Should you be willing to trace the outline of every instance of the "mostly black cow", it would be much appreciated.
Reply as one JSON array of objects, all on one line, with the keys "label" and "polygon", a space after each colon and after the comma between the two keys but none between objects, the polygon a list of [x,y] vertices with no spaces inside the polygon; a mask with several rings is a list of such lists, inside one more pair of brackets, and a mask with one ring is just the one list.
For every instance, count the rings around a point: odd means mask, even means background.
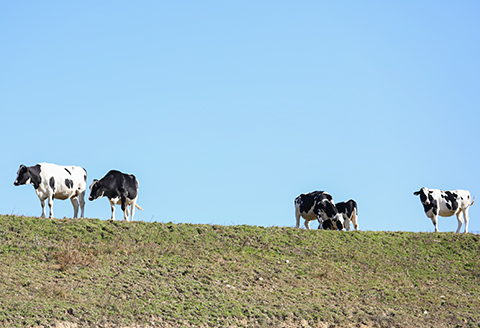
[{"label": "mostly black cow", "polygon": [[329,193],[322,191],[316,191],[306,194],[302,194],[295,198],[295,205],[296,227],[300,228],[300,217],[305,218],[305,225],[306,229],[310,229],[310,221],[314,220],[318,220],[319,224],[319,228],[321,227],[325,229],[334,229],[341,225],[343,229],[343,217],[336,208],[332,197]]},{"label": "mostly black cow", "polygon": [[53,205],[53,199],[59,199],[63,200],[70,199],[74,208],[74,218],[77,218],[79,205],[81,209],[81,217],[84,217],[84,207],[85,203],[84,199],[87,175],[86,170],[78,166],[62,166],[46,163],[42,163],[29,167],[21,164],[17,173],[17,177],[14,183],[15,186],[24,185],[31,183],[34,187],[37,194],[41,202],[42,210],[42,217],[46,216],[45,202],[48,198],[48,205],[50,209],[49,217],[54,218]]},{"label": "mostly black cow", "polygon": [[445,191],[437,189],[429,189],[424,187],[414,193],[414,195],[419,196],[422,204],[423,204],[425,213],[432,221],[435,227],[435,231],[438,232],[438,216],[446,217],[453,216],[455,213],[457,217],[458,227],[455,233],[459,233],[464,220],[465,218],[465,233],[468,233],[469,214],[468,216],[469,208],[474,202],[470,196],[470,192],[466,190]]},{"label": "mostly black cow", "polygon": [[348,232],[349,230],[350,232],[350,223],[352,222],[355,230],[358,230],[358,220],[357,222],[358,216],[357,203],[352,199],[349,200],[345,202],[340,202],[336,204],[335,205],[338,211],[338,212],[342,214],[344,219],[344,226]]},{"label": "mostly black cow", "polygon": [[[136,203],[137,201],[139,184],[135,176],[131,174],[125,174],[115,170],[110,170],[101,180],[93,180],[93,182],[90,186],[90,193],[89,200],[92,201],[98,198],[105,196],[109,199],[111,206],[111,220],[115,220],[115,205],[120,204],[122,209],[124,212],[124,220],[133,222],[135,207],[141,210],[144,210]],[[128,205],[131,205],[131,211],[130,220],[129,219],[129,214]]]}]

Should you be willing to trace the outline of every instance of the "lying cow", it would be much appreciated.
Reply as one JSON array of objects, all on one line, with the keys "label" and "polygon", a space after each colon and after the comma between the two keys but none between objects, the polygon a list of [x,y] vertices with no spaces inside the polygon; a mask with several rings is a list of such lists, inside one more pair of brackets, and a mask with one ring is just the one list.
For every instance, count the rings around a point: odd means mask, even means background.
[{"label": "lying cow", "polygon": [[74,209],[74,218],[77,218],[79,204],[81,209],[81,217],[84,217],[84,207],[85,203],[84,198],[85,194],[87,174],[84,168],[77,166],[62,166],[46,163],[41,163],[34,166],[28,167],[21,165],[17,173],[17,177],[14,183],[15,186],[24,185],[31,183],[34,187],[37,194],[41,202],[42,210],[41,218],[46,216],[45,203],[47,199],[50,210],[49,218],[54,218],[53,207],[53,199],[59,199],[63,200],[70,199]]},{"label": "lying cow", "polygon": [[90,193],[89,200],[92,201],[98,198],[105,196],[110,200],[112,214],[111,216],[111,220],[115,220],[115,205],[120,204],[122,209],[124,212],[124,220],[129,221],[129,214],[128,205],[131,205],[131,210],[130,221],[133,221],[134,211],[135,213],[135,207],[143,211],[143,209],[136,203],[137,201],[139,184],[135,176],[131,174],[125,174],[115,170],[111,170],[100,180],[94,180],[90,186]]},{"label": "lying cow", "polygon": [[459,233],[464,220],[465,218],[465,233],[468,233],[468,226],[469,218],[468,214],[469,208],[474,202],[470,196],[470,192],[466,190],[445,191],[436,189],[429,189],[425,187],[413,193],[417,196],[420,195],[420,200],[424,207],[425,214],[431,219],[435,227],[435,232],[438,232],[438,216],[448,217],[456,214],[458,223],[458,227],[456,233]]},{"label": "lying cow", "polygon": [[[344,224],[343,224],[347,231],[350,231],[350,222],[352,222],[355,230],[358,230],[358,224],[357,220],[358,216],[357,203],[352,199],[349,200],[345,202],[340,202],[336,204],[335,205],[339,213],[341,213],[344,219]],[[343,227],[340,229],[339,230],[343,230]]]},{"label": "lying cow", "polygon": [[305,225],[306,229],[310,229],[310,221],[314,220],[318,220],[319,224],[319,227],[330,229],[336,227],[338,228],[338,224],[341,224],[343,229],[343,217],[336,208],[332,197],[329,193],[322,191],[316,191],[306,194],[302,194],[295,198],[295,205],[296,227],[299,228],[300,224],[300,217],[305,218]]}]

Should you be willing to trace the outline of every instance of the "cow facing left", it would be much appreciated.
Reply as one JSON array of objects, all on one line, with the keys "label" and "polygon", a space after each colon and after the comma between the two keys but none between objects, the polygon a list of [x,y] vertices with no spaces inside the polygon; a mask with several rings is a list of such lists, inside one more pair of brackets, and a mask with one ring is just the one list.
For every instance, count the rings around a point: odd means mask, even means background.
[{"label": "cow facing left", "polygon": [[17,173],[17,177],[14,183],[15,186],[25,185],[30,183],[34,186],[36,193],[40,200],[42,208],[42,213],[41,217],[46,217],[45,200],[48,200],[48,205],[50,209],[49,218],[54,218],[53,205],[53,199],[59,199],[63,200],[70,199],[74,209],[74,214],[73,218],[77,218],[79,206],[81,210],[81,217],[84,218],[84,209],[85,203],[84,199],[86,186],[87,173],[84,168],[77,166],[63,166],[47,163],[42,163],[28,167],[22,164]]},{"label": "cow facing left", "polygon": [[[133,221],[133,217],[135,212],[135,208],[143,210],[137,203],[139,183],[135,176],[131,174],[127,174],[114,170],[110,170],[101,180],[94,179],[90,187],[90,193],[89,200],[92,201],[101,197],[106,196],[109,200],[111,207],[111,220],[115,220],[115,205],[120,204],[124,214],[124,220],[129,221]],[[131,209],[130,214],[129,212],[128,205],[130,205]]]}]

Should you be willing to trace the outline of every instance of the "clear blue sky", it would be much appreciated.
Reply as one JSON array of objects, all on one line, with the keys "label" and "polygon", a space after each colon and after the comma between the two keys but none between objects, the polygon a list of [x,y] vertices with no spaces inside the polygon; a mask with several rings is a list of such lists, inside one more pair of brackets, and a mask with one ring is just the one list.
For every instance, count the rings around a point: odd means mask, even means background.
[{"label": "clear blue sky", "polygon": [[[480,131],[480,3],[476,1],[232,1],[41,1],[2,2],[0,6],[0,90],[1,108],[0,214],[41,215],[41,206],[32,186],[13,187],[19,164],[32,165],[43,162],[86,167],[89,184],[113,169],[135,174],[140,182],[139,203],[146,212],[137,212],[134,220],[232,225],[295,226],[293,198],[302,193],[318,190],[330,191],[336,202],[353,198],[358,202],[361,230],[434,231],[415,192],[423,186],[442,189],[468,189],[479,200],[471,209],[470,231],[480,231]],[[105,219],[111,217],[107,198],[86,203],[86,217]],[[71,202],[57,200],[54,205],[56,218],[72,217]],[[455,217],[439,219],[439,231],[455,231],[457,223]],[[116,219],[123,218],[119,207]]]}]

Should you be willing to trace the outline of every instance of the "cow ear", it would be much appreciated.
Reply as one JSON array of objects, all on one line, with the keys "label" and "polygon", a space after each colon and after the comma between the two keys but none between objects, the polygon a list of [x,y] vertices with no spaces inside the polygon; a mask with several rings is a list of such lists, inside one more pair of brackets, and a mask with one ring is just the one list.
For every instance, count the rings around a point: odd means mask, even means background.
[{"label": "cow ear", "polygon": [[420,191],[417,191],[413,193],[416,197],[417,196],[420,194]]},{"label": "cow ear", "polygon": [[429,194],[433,194],[433,191],[431,190],[430,189]]}]

